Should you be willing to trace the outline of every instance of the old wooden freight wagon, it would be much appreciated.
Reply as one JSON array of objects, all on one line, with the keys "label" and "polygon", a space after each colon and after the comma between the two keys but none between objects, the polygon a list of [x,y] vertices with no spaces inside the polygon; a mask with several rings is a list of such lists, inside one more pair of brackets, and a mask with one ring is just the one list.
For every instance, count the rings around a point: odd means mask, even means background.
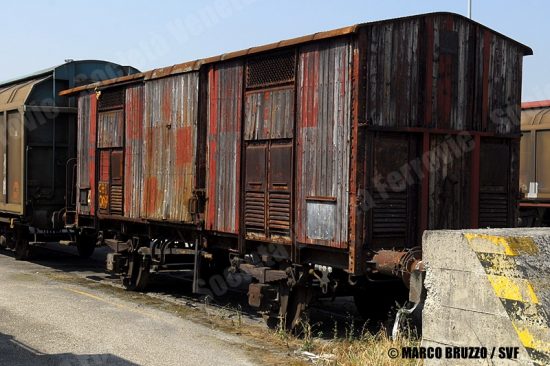
[{"label": "old wooden freight wagon", "polygon": [[532,53],[528,47],[457,14],[437,13],[357,25],[262,46],[65,91],[64,95],[79,93],[78,201],[76,225],[83,230],[98,231],[101,239],[116,251],[109,259],[110,268],[124,274],[126,285],[141,288],[150,272],[194,267],[196,290],[202,269],[216,269],[225,261],[233,273],[244,272],[254,278],[249,287],[249,302],[272,315],[287,315],[292,323],[314,293],[354,292],[362,309],[376,311],[390,285],[375,286],[383,276],[402,277],[407,284],[412,269],[422,270],[419,246],[424,229],[514,226],[518,181],[519,119],[523,57]]}]

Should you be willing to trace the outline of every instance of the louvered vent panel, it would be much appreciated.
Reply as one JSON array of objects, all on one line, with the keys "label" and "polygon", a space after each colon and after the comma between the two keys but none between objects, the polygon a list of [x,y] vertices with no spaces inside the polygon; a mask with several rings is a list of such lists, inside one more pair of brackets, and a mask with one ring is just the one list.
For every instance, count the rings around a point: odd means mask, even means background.
[{"label": "louvered vent panel", "polygon": [[402,236],[406,235],[407,227],[407,192],[387,192],[387,197],[383,197],[380,193],[374,193],[373,222],[373,235],[377,238]]},{"label": "louvered vent panel", "polygon": [[290,193],[281,193],[270,193],[269,200],[269,227],[271,235],[290,236]]},{"label": "louvered vent panel", "polygon": [[508,199],[505,192],[480,192],[479,213],[479,225],[481,228],[490,227],[494,228],[507,227],[508,219]]},{"label": "louvered vent panel", "polygon": [[119,89],[117,90],[107,91],[103,91],[98,101],[98,110],[101,111],[115,109],[124,108],[125,93],[124,89]]},{"label": "louvered vent panel", "polygon": [[250,192],[246,192],[245,203],[245,226],[247,232],[251,232],[260,233],[265,235],[265,194],[262,192],[252,192],[248,191]]},{"label": "louvered vent panel", "polygon": [[123,211],[123,190],[122,186],[118,185],[111,185],[110,194],[110,213],[116,215],[122,215]]}]

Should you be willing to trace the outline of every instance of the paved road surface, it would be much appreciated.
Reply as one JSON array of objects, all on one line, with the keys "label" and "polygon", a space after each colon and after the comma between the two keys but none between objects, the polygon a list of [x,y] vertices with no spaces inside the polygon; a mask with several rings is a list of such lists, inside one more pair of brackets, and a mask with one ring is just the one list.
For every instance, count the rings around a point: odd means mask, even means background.
[{"label": "paved road surface", "polygon": [[30,262],[18,262],[0,250],[0,365],[81,365],[85,366],[107,365],[252,365],[250,351],[246,351],[246,339],[232,335],[137,302],[130,301],[99,290],[56,279],[54,275],[64,271]]}]

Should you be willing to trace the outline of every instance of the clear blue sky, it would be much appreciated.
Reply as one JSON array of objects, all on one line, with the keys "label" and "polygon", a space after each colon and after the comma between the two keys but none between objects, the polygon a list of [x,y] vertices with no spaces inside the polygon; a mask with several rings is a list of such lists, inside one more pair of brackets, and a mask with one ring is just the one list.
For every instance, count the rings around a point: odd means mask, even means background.
[{"label": "clear blue sky", "polygon": [[[8,79],[61,63],[66,59],[104,59],[131,65],[143,70],[160,67],[307,34],[363,22],[436,11],[448,11],[466,14],[468,0],[339,0],[252,0],[154,1],[136,0],[132,1],[100,0],[91,1],[67,0],[21,0],[16,2],[3,2],[1,6],[2,19],[0,23],[4,33],[0,58],[0,80]],[[550,34],[550,2],[546,0],[473,0],[473,19],[532,47],[536,55],[525,58],[523,100],[550,99],[550,51],[548,47]]]}]

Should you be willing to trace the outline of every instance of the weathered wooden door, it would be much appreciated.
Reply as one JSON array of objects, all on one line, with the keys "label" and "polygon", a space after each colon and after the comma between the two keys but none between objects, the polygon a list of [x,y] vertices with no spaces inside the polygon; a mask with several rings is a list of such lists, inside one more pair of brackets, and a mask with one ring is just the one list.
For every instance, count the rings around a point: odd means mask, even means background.
[{"label": "weathered wooden door", "polygon": [[113,91],[104,93],[100,98],[98,102],[98,118],[97,145],[99,160],[98,201],[99,212],[104,214],[117,215],[123,215],[123,199],[124,195],[123,188],[124,164],[124,89],[120,89]]},{"label": "weathered wooden door", "polygon": [[247,145],[246,150],[245,208],[245,226],[247,238],[255,239],[290,240],[291,229],[292,185],[292,151],[293,147],[291,142],[278,142],[266,141]]}]

